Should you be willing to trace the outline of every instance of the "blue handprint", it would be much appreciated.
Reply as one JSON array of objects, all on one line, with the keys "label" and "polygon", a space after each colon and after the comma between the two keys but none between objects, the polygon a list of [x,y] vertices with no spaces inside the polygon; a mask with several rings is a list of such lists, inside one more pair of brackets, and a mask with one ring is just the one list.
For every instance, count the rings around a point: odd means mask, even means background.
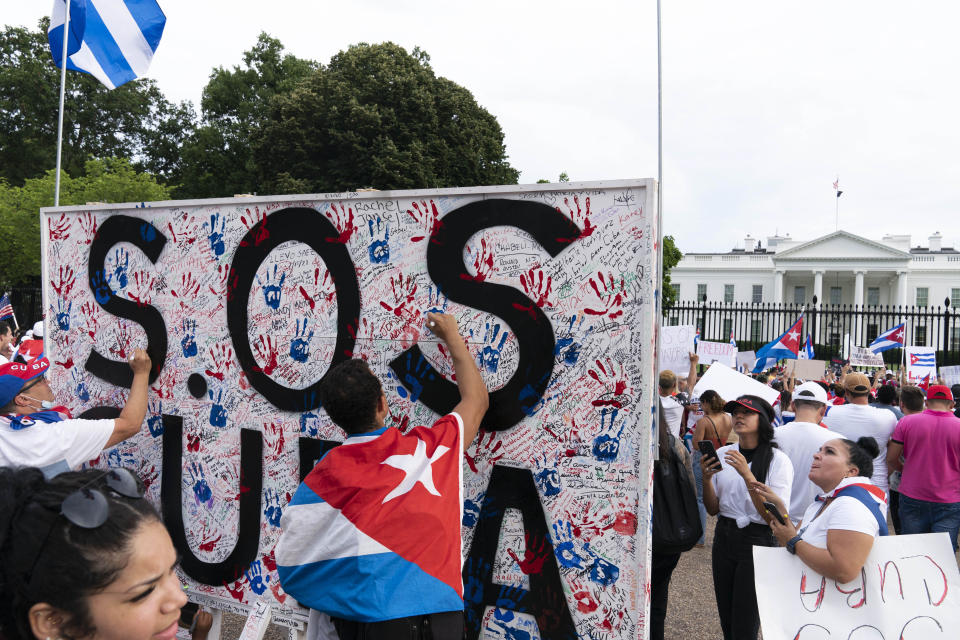
[{"label": "blue handprint", "polygon": [[[576,365],[580,355],[582,344],[575,341],[574,334],[574,324],[576,324],[576,331],[579,333],[587,316],[581,316],[579,322],[577,322],[577,315],[573,315],[570,321],[565,335],[562,335],[556,339],[554,354],[558,362],[562,362],[566,366],[571,367]],[[590,334],[594,330],[592,325],[586,329],[584,337]]]},{"label": "blue handprint", "polygon": [[537,484],[541,492],[545,496],[552,496],[558,494],[561,489],[560,475],[555,468],[545,468],[535,475]]},{"label": "blue handprint", "polygon": [[477,522],[479,518],[481,510],[481,507],[485,494],[481,492],[476,501],[468,499],[464,501],[462,521],[462,525],[468,527],[473,527]]},{"label": "blue handprint", "polygon": [[79,367],[72,370],[71,378],[75,386],[75,394],[81,402],[86,402],[90,400],[90,395],[84,380],[83,374]]},{"label": "blue handprint", "polygon": [[265,506],[264,514],[268,522],[275,527],[279,527],[282,514],[282,509],[280,503],[280,498],[278,493],[268,488],[265,492]]},{"label": "blue handprint", "polygon": [[204,476],[202,468],[196,463],[192,463],[190,469],[190,478],[193,482],[193,490],[195,498],[198,504],[206,504],[208,508],[212,506],[213,502],[213,498],[212,491]]},{"label": "blue handprint", "polygon": [[113,275],[106,276],[103,270],[97,270],[91,278],[91,289],[97,302],[101,305],[106,304],[110,299],[113,294],[110,284]]},{"label": "blue handprint", "polygon": [[449,300],[447,296],[443,294],[438,286],[430,285],[428,289],[428,301],[429,307],[427,310],[428,313],[445,313],[449,304]]},{"label": "blue handprint", "polygon": [[413,363],[412,353],[408,352],[406,356],[406,363],[409,373],[405,373],[403,383],[397,387],[397,393],[403,398],[408,398],[412,402],[417,402],[423,390],[424,386],[423,382],[433,382],[436,378],[435,373],[430,365],[422,355],[418,357],[417,361]]},{"label": "blue handprint", "polygon": [[[547,402],[556,398],[559,394],[549,395],[550,390],[556,387],[560,378],[556,378],[546,386],[542,393],[537,390],[532,383],[529,382],[522,387],[518,395],[520,407],[525,414],[530,417],[534,416]],[[545,374],[547,375],[540,378],[540,385],[546,376],[547,377],[550,373]],[[528,379],[530,373],[528,369]]]},{"label": "blue handprint", "polygon": [[525,611],[525,608],[520,606],[522,599],[530,593],[518,585],[513,587],[502,584],[496,600],[495,606],[501,608],[521,612]]},{"label": "blue handprint", "polygon": [[603,586],[607,586],[611,585],[617,581],[619,577],[619,567],[611,563],[600,557],[591,550],[588,542],[585,546],[586,551],[594,558],[589,574],[590,580]]},{"label": "blue handprint", "polygon": [[117,284],[118,288],[121,290],[127,286],[128,282],[129,252],[119,247],[115,252],[113,279]]},{"label": "blue handprint", "polygon": [[266,305],[273,309],[278,309],[280,305],[282,294],[282,288],[286,276],[285,272],[281,274],[279,280],[277,280],[277,274],[278,266],[274,263],[272,278],[268,267],[264,275],[265,282],[261,281],[260,276],[257,274],[257,281],[263,289],[263,293]]},{"label": "blue handprint", "polygon": [[466,567],[466,578],[464,582],[464,603],[465,615],[468,622],[473,623],[479,622],[477,613],[482,614],[483,610],[481,605],[483,600],[484,584],[490,573],[490,564],[483,560],[478,558],[469,558]]},{"label": "blue handprint", "polygon": [[[501,354],[505,343],[509,335],[508,331],[504,329],[501,334],[501,327],[499,323],[493,325],[486,323],[485,328],[484,341],[485,345],[478,356],[478,364],[482,370],[485,369],[489,372],[494,373],[498,370]],[[499,344],[493,346],[498,336],[500,336]]]},{"label": "blue handprint", "polygon": [[213,389],[208,390],[208,395],[213,404],[211,407],[209,419],[210,424],[215,427],[222,427],[226,426],[227,418],[227,412],[225,408],[222,404],[223,394],[223,389],[219,389],[216,399],[215,401]]},{"label": "blue handprint", "polygon": [[197,321],[185,319],[182,322],[182,329],[184,336],[181,341],[182,350],[184,357],[189,358],[197,355],[198,349],[195,338],[196,334]]},{"label": "blue handprint", "polygon": [[257,560],[252,563],[249,569],[244,572],[251,589],[258,595],[264,593],[267,588],[263,574],[263,569],[261,561]]},{"label": "blue handprint", "polygon": [[[493,623],[500,627],[503,631],[504,640],[530,640],[531,636],[530,633],[524,630],[514,628],[500,622],[498,617],[498,619],[493,620]],[[505,622],[511,621],[513,617],[511,614],[510,618],[505,620]]]},{"label": "blue handprint", "polygon": [[554,535],[556,543],[554,549],[557,559],[561,566],[568,569],[572,568],[583,569],[583,563],[586,558],[577,553],[573,541],[574,535],[572,526],[569,521],[559,521],[553,525]]},{"label": "blue handprint", "polygon": [[302,414],[300,418],[300,427],[301,435],[307,437],[316,437],[319,432],[319,415],[311,411]]},{"label": "blue handprint", "polygon": [[209,228],[210,232],[207,236],[211,251],[215,259],[224,254],[225,250],[224,240],[225,224],[225,217],[221,217],[220,213],[215,213],[210,215],[210,220],[209,227],[205,222],[204,226]]},{"label": "blue handprint", "polygon": [[157,401],[156,403],[150,402],[148,406],[149,416],[147,419],[147,425],[151,436],[155,438],[162,436],[164,429],[162,415],[162,401]]},{"label": "blue handprint", "polygon": [[296,322],[296,337],[291,341],[289,354],[291,358],[298,362],[303,363],[308,360],[310,353],[309,346],[311,341],[314,336],[314,332],[312,329],[307,335],[307,329],[308,319],[304,317],[302,327],[299,318]]},{"label": "blue handprint", "polygon": [[153,242],[156,238],[156,229],[151,223],[145,222],[140,225],[140,236],[142,240],[148,243]]},{"label": "blue handprint", "polygon": [[[384,225],[382,220],[378,215],[375,226],[373,219],[368,220],[369,233],[371,241],[368,247],[368,253],[370,264],[384,264],[388,262],[390,258],[389,239],[389,221]],[[379,239],[381,231],[385,227],[383,239]]]},{"label": "blue handprint", "polygon": [[[621,421],[619,430],[615,436],[610,436],[605,433],[594,439],[592,451],[594,456],[600,461],[609,462],[616,460],[619,452],[620,440],[626,421],[625,419]],[[606,431],[614,428],[619,409],[606,407],[601,410],[601,430]],[[609,416],[609,424],[606,423]]]},{"label": "blue handprint", "polygon": [[63,299],[58,299],[58,310],[56,316],[56,321],[59,328],[64,331],[69,331],[70,327],[70,320],[72,308],[72,300],[67,305]]},{"label": "blue handprint", "polygon": [[136,465],[133,455],[129,452],[123,451],[119,448],[112,448],[108,455],[107,461],[108,467],[114,468],[121,467],[132,467]]}]

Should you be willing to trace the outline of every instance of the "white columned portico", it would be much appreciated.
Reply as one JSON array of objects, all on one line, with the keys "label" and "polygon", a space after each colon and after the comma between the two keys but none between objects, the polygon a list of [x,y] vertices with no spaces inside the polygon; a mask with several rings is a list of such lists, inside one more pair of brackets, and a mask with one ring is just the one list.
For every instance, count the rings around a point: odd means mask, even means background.
[{"label": "white columned portico", "polygon": [[774,302],[779,304],[783,302],[784,275],[785,271],[782,269],[775,270],[774,293]]},{"label": "white columned portico", "polygon": [[816,307],[819,309],[823,303],[823,270],[814,270],[814,296],[816,296],[817,302]]},{"label": "white columned portico", "polygon": [[904,307],[907,303],[907,272],[904,270],[897,270],[897,304]]}]

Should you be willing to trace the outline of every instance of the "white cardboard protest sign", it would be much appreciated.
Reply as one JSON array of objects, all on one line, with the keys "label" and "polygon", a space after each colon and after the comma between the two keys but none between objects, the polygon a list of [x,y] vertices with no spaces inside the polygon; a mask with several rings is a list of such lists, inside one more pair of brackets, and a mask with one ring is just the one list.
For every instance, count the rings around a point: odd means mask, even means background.
[{"label": "white cardboard protest sign", "polygon": [[960,575],[948,536],[943,533],[878,537],[859,577],[851,583],[843,584],[824,578],[782,548],[754,546],[755,584],[764,640],[928,640],[955,638],[960,627]]},{"label": "white cardboard protest sign", "polygon": [[756,362],[756,354],[754,350],[748,351],[738,352],[736,358],[737,364],[737,368],[745,367],[749,370],[753,368]]},{"label": "white cardboard protest sign", "polygon": [[700,357],[699,364],[708,365],[714,362],[722,362],[731,368],[735,368],[738,350],[736,346],[727,342],[718,342],[699,340],[697,346],[697,353]]},{"label": "white cardboard protest sign", "polygon": [[680,376],[684,376],[689,369],[689,354],[694,351],[694,339],[697,329],[692,325],[681,325],[677,326],[661,326],[659,365],[659,371],[670,370]]},{"label": "white cardboard protest sign", "polygon": [[943,367],[940,367],[940,374],[947,386],[951,386],[954,384],[960,384],[960,366],[947,366]]},{"label": "white cardboard protest sign", "polygon": [[868,348],[855,346],[851,348],[849,360],[852,366],[877,367],[881,367],[886,366],[880,353],[875,353]]},{"label": "white cardboard protest sign", "polygon": [[933,383],[936,376],[936,351],[935,347],[923,346],[907,346],[905,356],[906,362],[908,383],[913,384],[917,384],[930,374],[930,382]]},{"label": "white cardboard protest sign", "polygon": [[796,379],[811,380],[819,380],[823,379],[825,372],[826,362],[822,360],[791,359],[786,361],[785,370],[788,375],[793,375]]},{"label": "white cardboard protest sign", "polygon": [[713,362],[694,388],[695,395],[699,397],[707,390],[714,390],[726,401],[732,400],[741,395],[750,394],[761,397],[772,405],[780,395],[776,390],[748,376],[734,370],[720,362]]}]

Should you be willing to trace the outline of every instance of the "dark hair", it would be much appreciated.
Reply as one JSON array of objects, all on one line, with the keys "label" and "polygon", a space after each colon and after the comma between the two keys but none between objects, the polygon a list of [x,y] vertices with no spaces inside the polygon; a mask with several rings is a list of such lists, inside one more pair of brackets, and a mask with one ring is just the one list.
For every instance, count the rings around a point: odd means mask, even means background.
[{"label": "dark hair", "polygon": [[375,425],[377,404],[382,392],[381,384],[363,359],[351,359],[337,365],[327,374],[320,385],[319,394],[321,403],[331,420],[349,435],[372,430]]},{"label": "dark hair", "polygon": [[10,324],[4,320],[0,320],[0,335],[6,335],[7,333],[12,331]]},{"label": "dark hair", "polygon": [[868,478],[873,475],[873,461],[879,454],[880,450],[876,440],[868,436],[864,436],[859,438],[856,442],[848,439],[842,439],[848,450],[848,455],[850,463],[857,467],[859,471],[859,475]]},{"label": "dark hair", "polygon": [[911,385],[906,385],[902,387],[900,394],[900,401],[903,406],[912,412],[919,412],[923,411],[925,397],[923,392],[919,387]]},{"label": "dark hair", "polygon": [[884,384],[879,387],[877,391],[876,399],[879,404],[892,405],[896,403],[898,399],[898,394],[897,389],[893,386]]},{"label": "dark hair", "polygon": [[129,561],[131,538],[144,523],[161,519],[147,499],[123,497],[108,490],[101,490],[109,504],[109,517],[103,525],[89,530],[72,524],[59,513],[64,499],[76,490],[85,486],[101,489],[97,482],[108,472],[100,469],[63,473],[48,481],[37,468],[0,468],[0,613],[0,629],[7,640],[33,639],[28,617],[30,608],[40,602],[48,603],[67,614],[63,629],[65,637],[91,635],[94,631],[86,598],[103,590],[114,581]]},{"label": "dark hair", "polygon": [[714,414],[722,412],[725,402],[715,390],[706,390],[700,397],[701,406],[706,412]]},{"label": "dark hair", "polygon": [[751,470],[757,481],[765,484],[768,471],[774,455],[773,450],[777,445],[774,441],[774,428],[771,421],[774,414],[773,408],[764,400],[758,396],[748,395],[739,398],[748,397],[755,404],[759,406],[764,410],[755,413],[758,417],[758,443],[750,466]]}]

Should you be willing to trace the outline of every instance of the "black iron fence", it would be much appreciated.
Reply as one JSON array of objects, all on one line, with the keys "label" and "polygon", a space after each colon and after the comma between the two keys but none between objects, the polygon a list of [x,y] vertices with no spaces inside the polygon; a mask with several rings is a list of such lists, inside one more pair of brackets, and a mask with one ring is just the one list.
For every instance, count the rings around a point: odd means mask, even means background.
[{"label": "black iron fence", "polygon": [[[800,313],[804,312],[803,340],[811,334],[816,359],[829,359],[842,356],[848,335],[850,345],[866,347],[881,333],[901,323],[905,324],[905,345],[937,347],[937,364],[944,366],[960,364],[960,317],[947,298],[942,307],[891,306],[873,306],[858,308],[852,305],[834,305],[806,306],[794,304],[696,302],[680,302],[664,310],[664,325],[693,325],[699,328],[701,339],[726,342],[733,338],[741,351],[755,350],[785,332],[796,320]],[[892,366],[900,362],[901,352],[895,349],[883,353],[885,361]]]},{"label": "black iron fence", "polygon": [[[21,327],[31,328],[35,322],[42,319],[43,315],[43,311],[42,292],[40,288],[34,287],[14,287],[9,290],[10,301],[13,307],[16,319],[16,323]],[[14,324],[12,319],[6,320],[12,325]],[[4,293],[0,290],[0,294]]]}]

